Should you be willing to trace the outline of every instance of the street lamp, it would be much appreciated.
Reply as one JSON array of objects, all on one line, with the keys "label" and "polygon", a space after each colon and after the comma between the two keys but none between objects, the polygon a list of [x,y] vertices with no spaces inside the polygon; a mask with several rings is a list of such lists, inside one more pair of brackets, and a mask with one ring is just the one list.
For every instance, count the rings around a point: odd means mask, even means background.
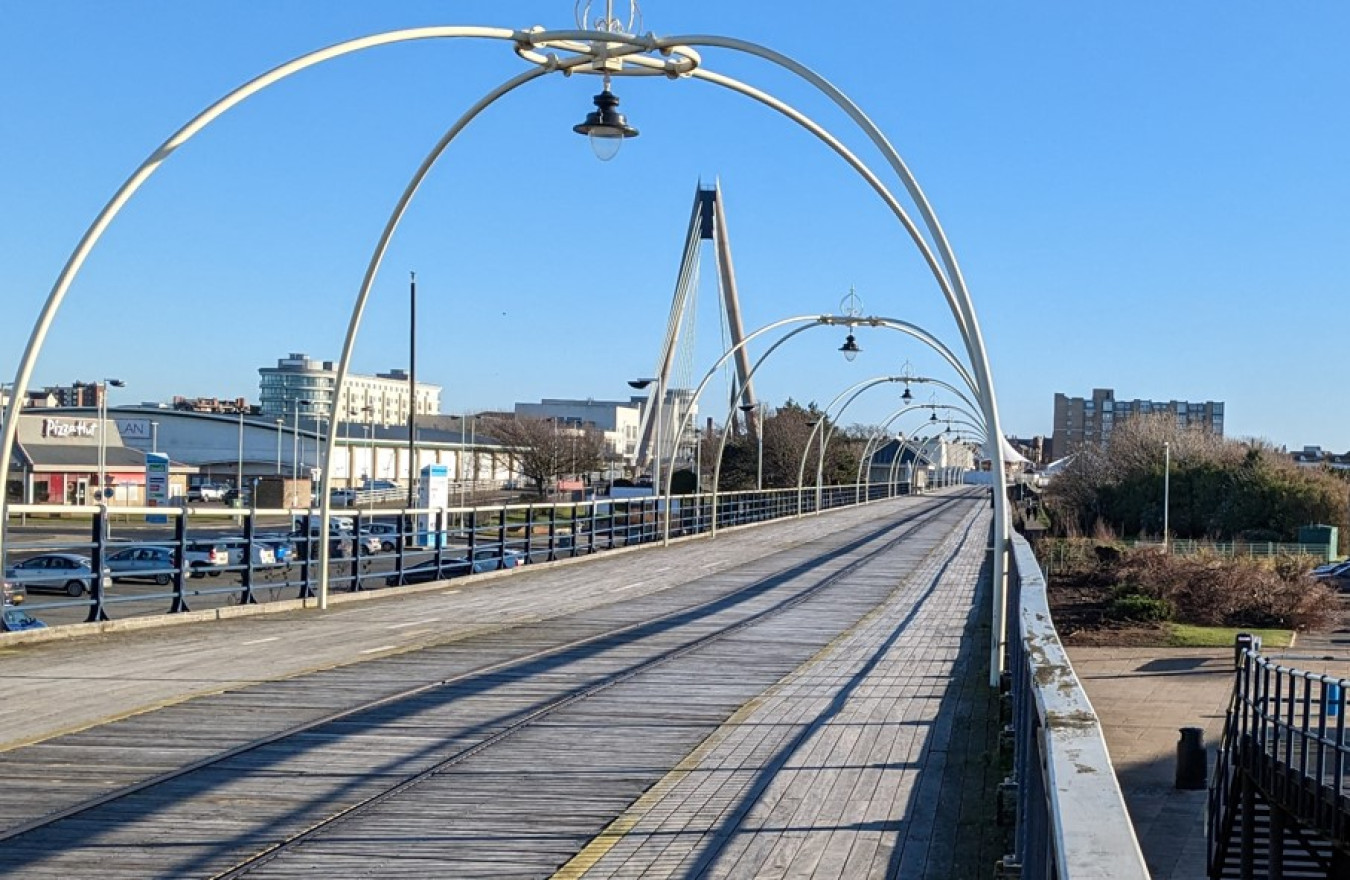
[{"label": "street lamp", "polygon": [[641,378],[628,381],[629,386],[637,390],[641,390],[656,382],[654,393],[656,399],[654,405],[650,404],[651,396],[649,394],[649,403],[652,407],[652,416],[656,421],[654,437],[655,453],[652,457],[653,464],[652,474],[654,493],[658,495],[662,492],[662,485],[660,475],[663,444],[663,430],[662,426],[663,414],[664,393],[663,382],[659,376],[655,378]]},{"label": "street lamp", "polygon": [[741,404],[740,409],[749,417],[750,413],[754,410],[758,449],[757,458],[757,479],[756,486],[758,491],[763,491],[763,462],[764,440],[764,406],[761,402],[753,404]]},{"label": "street lamp", "polygon": [[152,449],[151,450],[152,454],[157,454],[157,435],[160,422],[152,420],[150,424],[151,430]]},{"label": "street lamp", "polygon": [[844,343],[838,350],[844,355],[846,361],[852,362],[861,351],[853,334],[849,332]]},{"label": "street lamp", "polygon": [[602,161],[609,161],[617,155],[625,139],[639,136],[638,130],[628,125],[624,115],[617,110],[620,100],[611,92],[610,77],[605,74],[602,92],[594,96],[593,101],[597,109],[587,114],[583,122],[573,127],[573,131],[587,136],[594,154]]},{"label": "street lamp", "polygon": [[298,484],[300,448],[298,436],[298,421],[301,406],[313,406],[314,401],[307,399],[298,399],[294,401],[292,432],[293,447],[292,454],[292,477],[290,493],[290,507],[296,507],[296,484]]},{"label": "street lamp", "polygon": [[275,418],[276,434],[276,475],[280,476],[282,472],[282,428],[284,421],[282,417]]},{"label": "street lamp", "polygon": [[1162,541],[1164,554],[1168,554],[1169,538],[1170,486],[1170,442],[1164,441],[1165,468],[1164,473],[1164,499],[1163,522],[1163,536]]},{"label": "street lamp", "polygon": [[97,461],[98,475],[96,496],[100,501],[112,496],[111,490],[107,489],[106,460],[107,395],[109,386],[119,388],[126,387],[123,380],[111,378],[105,378],[98,390],[98,450]]}]

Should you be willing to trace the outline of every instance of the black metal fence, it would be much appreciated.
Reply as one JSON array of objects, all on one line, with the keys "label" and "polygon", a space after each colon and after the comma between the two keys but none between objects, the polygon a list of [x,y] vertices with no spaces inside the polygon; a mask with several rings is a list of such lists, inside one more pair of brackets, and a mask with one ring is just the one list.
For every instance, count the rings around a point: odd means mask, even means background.
[{"label": "black metal fence", "polygon": [[325,537],[317,510],[244,510],[203,505],[180,508],[129,508],[11,505],[5,543],[5,579],[30,615],[55,625],[316,596],[322,541],[329,541],[329,590],[343,591],[382,589],[568,558],[884,499],[905,492],[905,485],[866,484],[803,489],[694,494],[671,497],[599,498],[585,501],[435,509],[335,509]]},{"label": "black metal fence", "polygon": [[[1347,789],[1347,774],[1350,770],[1350,738],[1347,734],[1346,697],[1349,680],[1281,665],[1260,653],[1260,641],[1240,639],[1235,652],[1235,684],[1209,792],[1208,810],[1209,876],[1232,876],[1350,876],[1350,793]],[[1314,871],[1311,875],[1291,870],[1302,862]]]}]

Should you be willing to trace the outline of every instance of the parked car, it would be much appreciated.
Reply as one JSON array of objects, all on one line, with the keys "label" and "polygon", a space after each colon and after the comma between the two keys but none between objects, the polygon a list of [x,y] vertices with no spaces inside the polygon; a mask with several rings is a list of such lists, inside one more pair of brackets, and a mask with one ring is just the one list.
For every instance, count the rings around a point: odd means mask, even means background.
[{"label": "parked car", "polygon": [[[298,528],[290,533],[288,537],[293,541],[301,554],[307,554],[309,559],[317,559],[320,555],[320,534],[317,521],[308,532]],[[329,550],[330,558],[335,559],[350,557],[353,551],[352,536],[350,532],[343,532],[330,528],[329,533]]]},{"label": "parked car", "polygon": [[525,565],[525,557],[517,551],[502,548],[499,544],[477,546],[474,550],[471,563],[468,554],[440,560],[439,567],[435,558],[406,568],[401,573],[397,572],[386,578],[386,585],[393,586],[447,579],[464,575],[504,569],[513,570]]},{"label": "parked car", "polygon": [[[30,591],[63,592],[72,597],[78,597],[92,590],[94,574],[91,560],[85,556],[68,553],[45,553],[22,561],[6,569],[4,577],[12,583],[15,589]],[[110,571],[104,570],[105,585],[111,582]]]},{"label": "parked car", "polygon": [[219,576],[221,569],[230,564],[228,547],[223,543],[219,543],[208,541],[192,541],[187,544],[185,558],[190,574],[195,577],[201,577],[207,575],[214,577]]},{"label": "parked car", "polygon": [[396,490],[400,488],[396,482],[388,480],[375,479],[377,480],[363,480],[361,487],[361,491],[376,492],[384,492]]},{"label": "parked car", "polygon": [[227,491],[227,487],[211,483],[204,483],[187,488],[187,501],[192,502],[223,501]]},{"label": "parked car", "polygon": [[245,507],[251,506],[252,502],[252,493],[249,487],[240,488],[236,487],[229,487],[222,495],[221,500],[228,505],[234,506]]},{"label": "parked car", "polygon": [[333,489],[330,495],[330,503],[332,506],[347,507],[356,504],[357,492],[353,489]]},{"label": "parked car", "polygon": [[283,534],[268,533],[255,535],[255,541],[264,543],[272,548],[275,562],[282,565],[290,565],[297,557],[297,546],[290,536]]},{"label": "parked car", "polygon": [[1350,560],[1341,560],[1343,561],[1325,563],[1314,568],[1311,572],[1312,576],[1317,577],[1329,574],[1338,574],[1342,571],[1350,571]]},{"label": "parked car", "polygon": [[397,524],[376,522],[363,526],[361,531],[363,535],[373,536],[380,541],[380,549],[389,553],[396,550],[400,541],[400,528]]},{"label": "parked car", "polygon": [[1342,593],[1350,593],[1350,561],[1319,573],[1314,573],[1314,578],[1320,582],[1332,587]]},{"label": "parked car", "polygon": [[[254,539],[251,550],[252,563],[255,567],[264,566],[271,566],[277,564],[276,551],[270,543]],[[223,539],[220,543],[225,546],[227,553],[227,564],[231,566],[245,566],[245,554],[248,543],[243,537]]]},{"label": "parked car", "polygon": [[0,631],[7,632],[14,632],[46,628],[46,624],[30,615],[25,610],[6,604],[3,608],[3,614],[0,618]]},{"label": "parked car", "polygon": [[105,556],[105,563],[110,570],[114,582],[142,579],[150,580],[160,585],[167,585],[172,579],[178,568],[175,550],[167,547],[147,545],[131,545],[117,550]]},{"label": "parked car", "polygon": [[4,606],[13,606],[22,604],[26,596],[25,592],[21,586],[8,580],[0,580],[0,585],[2,585],[2,601]]}]

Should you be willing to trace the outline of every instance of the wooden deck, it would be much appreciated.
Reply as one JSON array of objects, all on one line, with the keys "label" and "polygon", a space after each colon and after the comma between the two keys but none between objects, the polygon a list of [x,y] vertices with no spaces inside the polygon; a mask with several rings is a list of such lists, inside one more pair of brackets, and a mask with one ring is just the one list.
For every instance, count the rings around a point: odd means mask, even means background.
[{"label": "wooden deck", "polygon": [[21,877],[219,877],[275,846],[273,860],[251,863],[248,876],[511,877],[583,876],[985,877],[1003,848],[992,822],[997,713],[986,683],[987,612],[981,568],[988,531],[987,497],[905,499],[658,548],[331,609],[32,646],[0,656],[7,711],[0,721],[0,773],[14,781],[0,796],[0,870]]}]

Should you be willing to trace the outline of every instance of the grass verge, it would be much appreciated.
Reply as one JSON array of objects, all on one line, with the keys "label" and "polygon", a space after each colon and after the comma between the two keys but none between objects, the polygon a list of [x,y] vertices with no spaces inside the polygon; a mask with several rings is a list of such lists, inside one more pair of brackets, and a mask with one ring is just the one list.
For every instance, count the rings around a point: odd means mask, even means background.
[{"label": "grass verge", "polygon": [[1173,647],[1233,647],[1237,633],[1245,632],[1258,636],[1265,648],[1287,648],[1291,643],[1293,635],[1291,630],[1236,628],[1197,626],[1176,623],[1166,623],[1163,627],[1166,637],[1166,645]]}]

